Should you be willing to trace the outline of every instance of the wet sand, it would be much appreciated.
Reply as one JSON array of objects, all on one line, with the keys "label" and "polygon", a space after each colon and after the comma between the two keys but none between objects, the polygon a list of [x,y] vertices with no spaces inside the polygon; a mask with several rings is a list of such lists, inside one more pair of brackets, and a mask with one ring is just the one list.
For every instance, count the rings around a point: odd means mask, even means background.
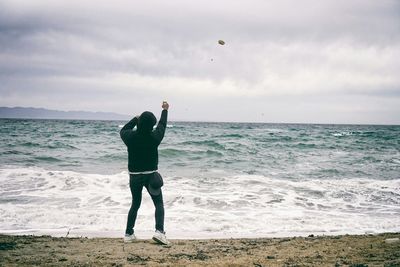
[{"label": "wet sand", "polygon": [[140,265],[153,266],[291,266],[350,266],[354,267],[371,266],[400,266],[400,243],[397,238],[400,238],[400,233],[386,233],[388,234],[369,235],[319,236],[283,238],[233,239],[183,240],[171,240],[171,246],[164,246],[156,244],[151,240],[140,240],[134,243],[123,243],[121,238],[59,238],[47,236],[20,236],[0,235],[0,266],[136,266]]}]

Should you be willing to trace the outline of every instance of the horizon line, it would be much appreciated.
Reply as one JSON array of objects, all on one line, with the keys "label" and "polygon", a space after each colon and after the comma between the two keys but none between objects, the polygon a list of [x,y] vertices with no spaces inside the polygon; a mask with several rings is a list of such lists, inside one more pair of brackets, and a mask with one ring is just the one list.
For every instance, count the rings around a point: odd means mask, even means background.
[{"label": "horizon line", "polygon": [[[202,123],[221,123],[256,124],[299,124],[324,125],[349,125],[372,126],[400,126],[400,123],[396,124],[374,123],[340,123],[318,122],[272,122],[250,121],[220,121],[196,120],[178,119],[176,120],[170,120],[170,122],[174,122],[191,123],[195,122]],[[2,117],[0,113],[0,119],[20,119],[43,120],[72,120],[95,121],[125,121],[130,119],[103,119],[73,118],[56,118],[36,117],[38,118],[30,117]],[[131,117],[131,115],[123,114],[110,111],[96,111],[74,110],[60,110],[52,109],[41,107],[31,107],[13,106],[15,107],[0,106],[0,108],[8,108],[13,109],[17,108],[28,109],[42,109],[50,111],[63,112],[73,112],[98,113],[107,113],[116,115],[121,116]]]}]

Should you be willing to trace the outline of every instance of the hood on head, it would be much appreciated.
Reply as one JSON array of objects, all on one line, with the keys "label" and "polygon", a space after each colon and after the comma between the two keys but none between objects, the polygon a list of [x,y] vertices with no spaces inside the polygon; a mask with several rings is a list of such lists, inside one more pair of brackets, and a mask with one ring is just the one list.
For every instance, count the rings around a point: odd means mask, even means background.
[{"label": "hood on head", "polygon": [[152,112],[146,111],[140,115],[138,123],[138,131],[143,132],[149,132],[153,130],[153,128],[157,121],[156,118]]}]

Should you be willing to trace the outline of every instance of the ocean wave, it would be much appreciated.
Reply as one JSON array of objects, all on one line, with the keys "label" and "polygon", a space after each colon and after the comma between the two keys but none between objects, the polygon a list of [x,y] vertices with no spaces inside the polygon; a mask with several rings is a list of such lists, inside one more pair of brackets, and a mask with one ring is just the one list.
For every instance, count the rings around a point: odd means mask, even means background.
[{"label": "ocean wave", "polygon": [[332,133],[333,136],[338,137],[348,136],[353,135],[353,132],[349,132],[345,131],[343,132],[338,132]]},{"label": "ocean wave", "polygon": [[197,160],[206,159],[207,157],[214,156],[223,156],[223,153],[218,151],[209,149],[203,150],[198,149],[196,150],[177,149],[169,148],[165,148],[163,149],[159,149],[159,155],[160,157],[164,157],[168,159],[175,159],[179,158],[182,159]]},{"label": "ocean wave", "polygon": [[230,134],[225,134],[213,136],[213,138],[221,138],[232,139],[230,138],[238,139],[248,137],[248,135],[247,134],[243,134],[234,133]]},{"label": "ocean wave", "polygon": [[317,146],[316,144],[312,143],[303,143],[301,142],[294,145],[299,148],[316,148]]},{"label": "ocean wave", "polygon": [[388,140],[397,139],[397,135],[398,134],[394,133],[379,131],[344,131],[340,132],[335,132],[331,134],[336,137],[340,137],[355,136],[365,138],[375,138],[383,140]]},{"label": "ocean wave", "polygon": [[7,155],[24,155],[29,154],[29,155],[33,153],[28,152],[24,152],[16,150],[5,150],[1,152],[0,153],[0,154]]},{"label": "ocean wave", "polygon": [[20,144],[20,146],[25,147],[41,147],[42,145],[43,144],[32,142],[24,142]]},{"label": "ocean wave", "polygon": [[[392,231],[399,231],[400,219],[400,179],[388,181],[365,179],[333,179],[324,181],[313,179],[298,181],[276,179],[260,175],[240,175],[230,174],[225,171],[209,170],[204,173],[190,176],[177,176],[163,175],[164,181],[163,194],[167,213],[166,224],[177,235],[173,238],[180,238],[179,232],[195,236],[267,236],[273,233],[307,234],[344,233],[354,233]],[[55,171],[32,167],[34,168],[0,168],[0,181],[2,185],[0,192],[1,231],[32,229],[58,229],[66,227],[84,231],[123,232],[131,199],[127,171],[109,175],[92,174],[67,171]],[[137,232],[151,231],[154,223],[154,208],[150,197],[145,193],[137,224]]]},{"label": "ocean wave", "polygon": [[76,134],[69,133],[65,133],[60,136],[62,138],[79,138],[80,136]]},{"label": "ocean wave", "polygon": [[127,160],[127,154],[125,153],[106,153],[108,154],[100,155],[97,158],[97,160],[109,162],[110,161],[123,161]]},{"label": "ocean wave", "polygon": [[212,140],[203,140],[199,141],[196,140],[192,141],[185,141],[179,144],[181,146],[195,146],[204,147],[202,146],[210,147],[216,149],[221,149],[221,150],[225,149],[224,145],[221,144],[216,141]]},{"label": "ocean wave", "polygon": [[[220,157],[223,156],[223,153],[213,150],[206,150],[206,151],[205,153],[209,156],[216,156]],[[196,152],[199,153],[204,153],[202,152]]]},{"label": "ocean wave", "polygon": [[159,156],[164,157],[175,157],[180,156],[178,157],[185,156],[191,154],[191,152],[187,150],[182,149],[166,148],[162,148],[160,149],[159,150]]},{"label": "ocean wave", "polygon": [[[398,126],[319,125],[251,124],[219,123],[188,123],[174,122],[167,130],[163,141],[159,148],[159,169],[165,179],[165,200],[178,199],[170,206],[166,204],[167,212],[166,225],[177,225],[178,233],[197,233],[201,235],[216,236],[220,234],[265,235],[290,231],[306,232],[311,230],[341,232],[362,231],[368,228],[377,231],[395,229],[394,225],[400,225],[398,219],[400,155],[398,148],[400,143]],[[0,225],[11,229],[20,228],[28,229],[74,227],[89,230],[104,229],[108,231],[123,229],[131,198],[128,186],[128,176],[126,172],[127,157],[126,148],[119,136],[118,122],[84,122],[81,126],[64,121],[40,121],[30,120],[23,125],[13,122],[1,129],[0,156],[0,177],[2,185],[0,189]],[[151,230],[154,218],[152,202],[144,192],[143,208],[138,226]]]},{"label": "ocean wave", "polygon": [[53,149],[80,149],[70,144],[63,142],[59,141],[53,142],[40,143],[36,142],[29,141],[31,142],[25,142],[18,145],[19,146],[29,148],[34,148]]},{"label": "ocean wave", "polygon": [[54,162],[60,162],[61,160],[61,159],[49,156],[35,156],[34,159],[39,161]]},{"label": "ocean wave", "polygon": [[43,147],[51,149],[64,149],[79,150],[79,148],[70,144],[63,142],[56,142],[52,143],[49,143],[43,146]]}]

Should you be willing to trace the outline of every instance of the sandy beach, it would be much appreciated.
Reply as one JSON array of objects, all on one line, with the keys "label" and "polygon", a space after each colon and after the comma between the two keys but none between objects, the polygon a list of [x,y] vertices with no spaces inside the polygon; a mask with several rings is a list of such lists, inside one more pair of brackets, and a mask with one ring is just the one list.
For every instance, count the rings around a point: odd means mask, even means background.
[{"label": "sandy beach", "polygon": [[163,246],[155,244],[152,240],[139,240],[134,243],[123,243],[121,238],[59,238],[48,236],[20,236],[0,235],[0,266],[135,266],[139,265],[156,266],[300,266],[400,266],[400,233],[386,233],[388,234],[370,235],[318,236],[283,238],[233,239],[181,240],[171,240],[171,246]]}]

